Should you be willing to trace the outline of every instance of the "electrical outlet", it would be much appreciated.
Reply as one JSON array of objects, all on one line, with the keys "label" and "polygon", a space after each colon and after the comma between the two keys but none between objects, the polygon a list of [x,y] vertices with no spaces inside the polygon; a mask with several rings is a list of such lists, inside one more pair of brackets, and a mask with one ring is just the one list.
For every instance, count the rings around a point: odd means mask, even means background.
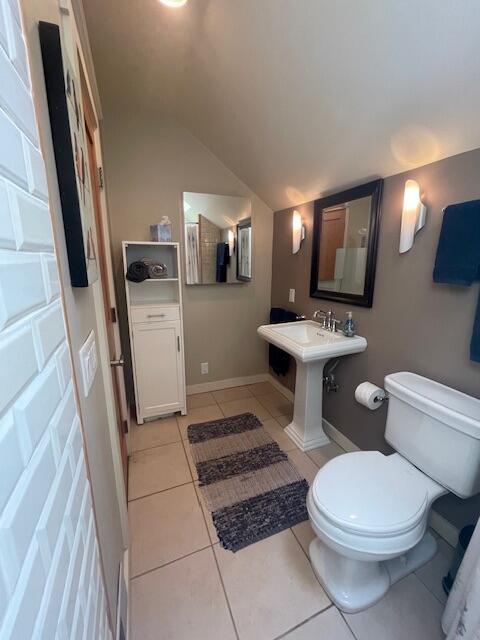
[{"label": "electrical outlet", "polygon": [[208,374],[209,370],[209,363],[207,362],[203,362],[205,363],[201,363],[201,374]]},{"label": "electrical outlet", "polygon": [[295,289],[289,289],[289,302],[295,302]]}]

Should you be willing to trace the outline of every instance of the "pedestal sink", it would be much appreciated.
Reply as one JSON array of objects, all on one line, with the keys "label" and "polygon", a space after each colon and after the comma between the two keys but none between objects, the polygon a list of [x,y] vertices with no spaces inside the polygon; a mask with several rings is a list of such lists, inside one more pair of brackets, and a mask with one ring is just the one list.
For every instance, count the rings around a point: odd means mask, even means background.
[{"label": "pedestal sink", "polygon": [[262,338],[292,355],[296,361],[296,379],[293,421],[284,430],[301,450],[306,451],[326,444],[330,441],[322,428],[322,394],[324,366],[329,359],[364,351],[368,345],[366,339],[359,336],[348,338],[341,333],[336,333],[325,330],[316,322],[311,320],[290,323],[259,326],[257,332]]}]

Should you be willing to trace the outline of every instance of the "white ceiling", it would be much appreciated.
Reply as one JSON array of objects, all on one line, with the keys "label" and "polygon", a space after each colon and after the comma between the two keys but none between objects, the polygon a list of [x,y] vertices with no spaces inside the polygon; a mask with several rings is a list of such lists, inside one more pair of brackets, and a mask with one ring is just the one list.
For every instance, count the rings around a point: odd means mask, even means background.
[{"label": "white ceiling", "polygon": [[131,108],[143,107],[173,114],[274,210],[314,198],[320,194],[380,175],[385,176],[480,146],[480,0],[191,0],[183,9],[166,9],[156,0],[83,0],[105,118],[113,105],[131,103]]}]

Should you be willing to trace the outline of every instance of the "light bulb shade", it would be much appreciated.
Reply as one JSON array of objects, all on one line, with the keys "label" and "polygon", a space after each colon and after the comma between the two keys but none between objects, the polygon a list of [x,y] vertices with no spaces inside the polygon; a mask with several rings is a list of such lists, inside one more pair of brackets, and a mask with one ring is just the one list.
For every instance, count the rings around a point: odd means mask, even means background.
[{"label": "light bulb shade", "polygon": [[413,246],[415,234],[424,226],[426,215],[426,206],[421,202],[420,195],[420,185],[414,180],[407,180],[405,184],[400,236],[399,251],[401,253],[407,252]]},{"label": "light bulb shade", "polygon": [[294,210],[292,216],[292,253],[295,254],[299,251],[302,241],[305,237],[305,229],[303,224],[301,215],[298,211]]},{"label": "light bulb shade", "polygon": [[159,0],[161,4],[173,8],[178,8],[183,6],[189,1],[187,0]]}]

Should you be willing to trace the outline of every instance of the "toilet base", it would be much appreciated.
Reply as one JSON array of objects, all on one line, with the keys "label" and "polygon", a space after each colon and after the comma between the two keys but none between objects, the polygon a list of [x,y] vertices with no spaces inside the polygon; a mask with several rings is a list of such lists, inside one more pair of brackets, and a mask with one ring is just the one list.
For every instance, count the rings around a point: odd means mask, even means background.
[{"label": "toilet base", "polygon": [[390,586],[432,559],[436,552],[437,546],[436,539],[428,532],[418,544],[405,554],[387,561],[363,561],[346,557],[337,553],[325,545],[318,537],[310,543],[309,554],[313,569],[318,579],[333,602],[339,609],[347,613],[354,613],[364,610],[379,601],[387,592]]}]

